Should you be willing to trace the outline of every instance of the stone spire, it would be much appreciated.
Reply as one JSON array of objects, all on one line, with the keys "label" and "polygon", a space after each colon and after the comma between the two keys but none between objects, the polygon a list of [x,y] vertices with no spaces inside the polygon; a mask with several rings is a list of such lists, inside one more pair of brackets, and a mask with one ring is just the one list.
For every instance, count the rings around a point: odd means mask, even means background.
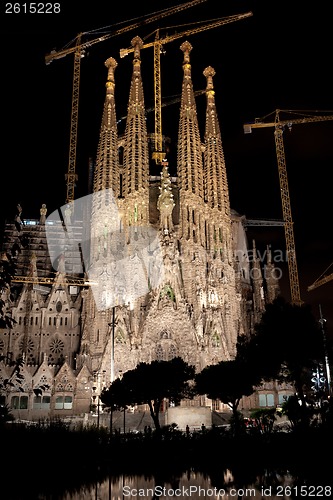
[{"label": "stone spire", "polygon": [[180,118],[178,140],[177,168],[180,182],[180,188],[183,193],[190,192],[203,199],[203,169],[201,144],[193,86],[191,75],[190,53],[193,47],[187,40],[180,47],[184,54],[183,69],[184,74],[182,88]]},{"label": "stone spire", "polygon": [[115,89],[114,71],[117,66],[117,61],[111,57],[105,61],[105,65],[108,69],[106,88],[106,96],[103,111],[99,142],[98,146],[93,186],[94,193],[104,190],[112,190],[115,197],[119,197],[119,182],[117,126],[114,95]]},{"label": "stone spire", "polygon": [[118,143],[114,93],[115,89],[114,71],[117,66],[117,62],[111,57],[104,62],[108,70],[106,86],[106,96],[103,110],[94,176],[91,216],[90,257],[90,262],[89,266],[96,266],[96,262],[101,267],[110,261],[110,257],[112,253],[110,242],[112,233],[118,230],[119,221],[118,212],[117,201],[119,193]]},{"label": "stone spire", "polygon": [[[205,247],[205,240],[204,223],[202,211],[204,198],[203,181],[203,171],[202,148],[198,123],[197,113],[191,76],[190,53],[193,46],[186,40],[180,47],[184,54],[183,67],[183,78],[178,139],[177,168],[179,183],[180,205],[180,235],[183,244],[186,241],[193,244],[197,244]],[[193,279],[189,276],[189,280]]]},{"label": "stone spire", "polygon": [[124,171],[123,194],[127,211],[126,217],[128,225],[137,225],[142,223],[147,224],[148,220],[149,184],[149,158],[148,137],[146,125],[143,84],[142,85],[140,50],[143,45],[141,38],[137,36],[131,42],[134,49],[133,72],[131,83],[127,113],[127,118],[125,131],[124,152]]},{"label": "stone spire", "polygon": [[205,192],[205,200],[211,208],[217,208],[224,215],[230,217],[230,206],[228,185],[225,162],[220,130],[215,102],[215,93],[213,83],[213,77],[216,71],[210,66],[205,69],[203,73],[207,80],[206,91],[207,102],[206,115],[205,140],[204,166]]}]

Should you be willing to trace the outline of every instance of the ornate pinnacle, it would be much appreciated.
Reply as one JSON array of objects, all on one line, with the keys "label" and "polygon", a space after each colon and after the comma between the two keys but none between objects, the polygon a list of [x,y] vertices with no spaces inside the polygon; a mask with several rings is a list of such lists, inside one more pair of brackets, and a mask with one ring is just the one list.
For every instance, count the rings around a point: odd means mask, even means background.
[{"label": "ornate pinnacle", "polygon": [[114,71],[118,64],[116,60],[112,57],[111,57],[106,60],[104,64],[108,69],[107,81],[106,86],[108,93],[114,90],[115,84],[114,75]]},{"label": "ornate pinnacle", "polygon": [[180,47],[184,54],[184,66],[190,65],[190,53],[193,47],[192,46],[189,41],[185,41]]},{"label": "ornate pinnacle", "polygon": [[213,77],[214,77],[216,73],[214,69],[210,66],[208,66],[203,72],[204,76],[206,77],[207,81],[206,91],[215,93],[214,92]]},{"label": "ornate pinnacle", "polygon": [[137,36],[132,39],[131,44],[134,48],[134,60],[140,60],[140,51],[143,46],[143,42],[141,38],[138,36]]}]

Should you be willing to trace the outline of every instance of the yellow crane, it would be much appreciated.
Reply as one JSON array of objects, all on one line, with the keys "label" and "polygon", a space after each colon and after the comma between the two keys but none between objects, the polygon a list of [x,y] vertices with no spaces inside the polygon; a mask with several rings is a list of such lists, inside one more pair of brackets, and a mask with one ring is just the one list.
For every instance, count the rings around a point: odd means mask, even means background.
[{"label": "yellow crane", "polygon": [[[293,222],[291,208],[285,155],[283,137],[283,132],[286,126],[290,129],[293,125],[333,120],[333,114],[319,115],[317,111],[308,111],[304,112],[289,110],[281,110],[277,109],[275,112],[275,117],[274,121],[265,121],[271,114],[266,116],[261,119],[257,118],[253,123],[248,123],[244,124],[244,133],[251,133],[252,129],[259,128],[274,127],[274,133],[277,159],[282,205],[283,217],[285,232],[286,246],[288,265],[291,299],[292,303],[298,305],[302,303],[301,299],[295,246]],[[280,119],[280,113],[287,113],[293,116],[286,119]]]},{"label": "yellow crane", "polygon": [[[43,285],[51,285],[55,282],[55,278],[49,277],[38,277],[28,276],[14,275],[11,279],[11,283],[22,283],[31,284],[38,285],[36,284]],[[60,283],[65,284],[69,286],[90,286],[95,284],[95,283],[83,278],[75,277],[66,275],[66,279]]]},{"label": "yellow crane", "polygon": [[[181,94],[171,98],[167,98],[162,102],[161,107],[164,107],[180,102],[181,98]],[[200,90],[194,91],[194,97],[202,95],[206,93],[206,92],[205,88],[204,90]],[[146,114],[151,113],[149,112],[155,111],[155,107],[151,105],[151,107],[146,108]],[[118,119],[118,123],[119,123],[127,118],[127,114],[125,115],[124,115]]]},{"label": "yellow crane", "polygon": [[[161,86],[161,65],[160,56],[162,52],[162,47],[166,44],[180,38],[191,35],[247,18],[253,15],[251,11],[246,13],[218,19],[212,22],[179,32],[168,36],[160,37],[160,31],[159,29],[155,31],[155,37],[154,41],[146,43],[141,48],[154,47],[154,89],[155,111],[155,150],[153,154],[153,158],[157,164],[161,164],[166,155],[162,150],[163,139],[162,130],[161,107],[162,109]],[[120,50],[120,57],[122,58],[134,51],[133,47]]]},{"label": "yellow crane", "polygon": [[174,7],[159,11],[148,17],[143,16],[136,22],[132,24],[121,28],[113,32],[82,43],[82,37],[89,33],[81,33],[76,37],[74,46],[57,51],[52,51],[45,56],[45,63],[49,64],[53,61],[65,57],[70,54],[74,54],[73,88],[72,93],[71,124],[70,127],[70,139],[68,167],[66,175],[67,186],[66,203],[74,202],[74,195],[75,183],[77,179],[76,166],[77,139],[78,121],[79,98],[80,80],[80,74],[81,60],[84,56],[86,49],[96,44],[134,29],[159,20],[166,17],[207,1],[208,0],[193,0]]},{"label": "yellow crane", "polygon": [[332,280],[333,280],[333,273],[326,275],[326,273],[328,270],[333,264],[332,262],[324,272],[312,285],[308,286],[307,291],[311,291],[328,282]]}]

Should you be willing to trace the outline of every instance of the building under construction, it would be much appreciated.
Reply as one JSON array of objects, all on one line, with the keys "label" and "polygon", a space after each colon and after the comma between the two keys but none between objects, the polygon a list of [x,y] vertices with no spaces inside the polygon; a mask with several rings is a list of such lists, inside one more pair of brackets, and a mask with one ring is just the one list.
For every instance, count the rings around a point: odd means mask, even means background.
[{"label": "building under construction", "polygon": [[[23,356],[25,363],[22,370],[23,381],[9,390],[6,400],[15,416],[28,419],[49,416],[82,415],[89,412],[100,391],[116,378],[139,363],[158,359],[169,360],[178,355],[200,372],[205,366],[235,357],[238,336],[252,332],[267,304],[273,301],[280,292],[270,251],[265,262],[256,257],[254,242],[249,250],[244,223],[245,218],[231,209],[221,134],[215,102],[214,69],[208,66],[203,72],[206,83],[206,122],[201,140],[191,73],[191,44],[186,41],[180,47],[183,53],[183,75],[180,108],[176,165],[172,165],[172,176],[165,155],[160,164],[160,176],[151,176],[149,166],[151,158],[146,120],[140,53],[143,42],[138,36],[132,39],[133,53],[133,70],[129,93],[125,133],[118,137],[115,98],[117,60],[110,58],[105,63],[107,70],[106,94],[101,123],[99,144],[94,165],[93,188],[78,217],[74,201],[57,218],[48,217],[45,205],[36,219],[24,219],[19,215],[5,226],[4,251],[17,247],[17,277],[13,281],[13,295],[7,298],[7,310],[15,321],[13,327],[0,330],[0,348],[7,361],[0,364],[1,380],[11,377],[11,361]],[[280,402],[287,389],[273,385],[264,395],[273,404]],[[182,405],[213,405],[210,401],[201,398]],[[258,394],[247,400],[254,407],[259,406]],[[214,402],[214,409],[222,409]]]}]

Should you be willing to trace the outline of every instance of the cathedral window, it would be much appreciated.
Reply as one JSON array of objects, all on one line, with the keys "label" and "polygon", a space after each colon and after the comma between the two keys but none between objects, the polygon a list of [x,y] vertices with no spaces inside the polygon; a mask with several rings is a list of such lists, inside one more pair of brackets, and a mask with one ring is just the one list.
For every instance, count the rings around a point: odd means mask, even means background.
[{"label": "cathedral window", "polygon": [[31,338],[28,338],[26,342],[24,338],[22,338],[19,344],[20,353],[21,351],[22,353],[25,348],[26,353],[30,353],[33,352],[34,348],[34,344]]},{"label": "cathedral window", "polygon": [[120,190],[119,197],[122,198],[123,198],[123,175],[124,174],[120,173],[119,178],[119,184]]},{"label": "cathedral window", "polygon": [[220,338],[219,334],[215,331],[211,336],[211,339],[212,347],[216,347],[214,348],[220,347]]},{"label": "cathedral window", "polygon": [[28,396],[20,395],[18,396],[13,396],[11,399],[11,408],[14,409],[28,409]]},{"label": "cathedral window", "polygon": [[119,344],[127,342],[125,340],[125,337],[122,330],[119,328],[116,333],[115,338],[115,342]]},{"label": "cathedral window", "polygon": [[43,376],[40,378],[39,384],[45,386],[49,387],[48,385],[48,381],[45,375],[41,375]]},{"label": "cathedral window", "polygon": [[59,354],[63,352],[64,347],[64,343],[61,339],[57,338],[55,338],[51,340],[50,345],[50,352],[54,354]]},{"label": "cathedral window", "polygon": [[259,407],[271,407],[275,406],[274,399],[274,394],[273,394],[267,393],[269,394],[259,394]]},{"label": "cathedral window", "polygon": [[159,344],[158,346],[157,344],[156,351],[156,360],[161,361],[164,359],[164,354],[162,346]]},{"label": "cathedral window", "polygon": [[49,321],[49,327],[51,325],[52,319],[50,316]]},{"label": "cathedral window", "polygon": [[59,314],[61,312],[62,308],[62,304],[59,300],[56,304],[56,310]]},{"label": "cathedral window", "polygon": [[45,410],[49,410],[50,408],[50,396],[34,396],[33,405],[33,409]]},{"label": "cathedral window", "polygon": [[165,285],[163,289],[161,290],[160,295],[161,298],[165,296],[167,296],[167,298],[173,302],[175,302],[175,295],[173,290],[171,286],[169,285]]},{"label": "cathedral window", "polygon": [[55,409],[64,409],[64,410],[68,409],[72,409],[73,405],[73,400],[72,396],[57,396],[55,402]]},{"label": "cathedral window", "polygon": [[170,333],[166,330],[162,330],[160,334],[160,339],[170,339],[171,337]]},{"label": "cathedral window", "polygon": [[169,348],[169,354],[168,359],[170,360],[176,357],[177,357],[177,347],[173,344],[171,344]]}]

